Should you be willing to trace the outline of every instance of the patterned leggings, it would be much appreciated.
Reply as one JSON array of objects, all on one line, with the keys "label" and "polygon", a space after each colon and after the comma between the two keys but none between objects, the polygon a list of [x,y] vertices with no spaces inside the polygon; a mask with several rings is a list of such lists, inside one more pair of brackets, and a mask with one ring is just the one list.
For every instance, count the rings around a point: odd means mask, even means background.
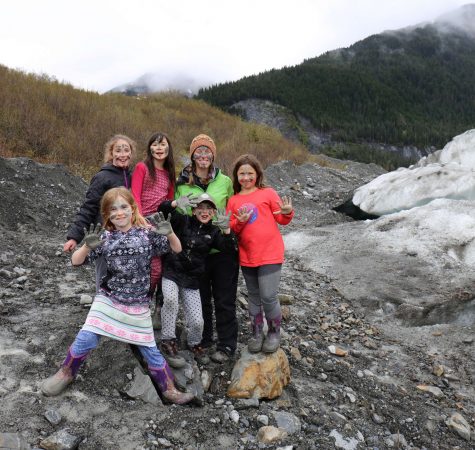
[{"label": "patterned leggings", "polygon": [[[80,330],[70,348],[71,355],[76,358],[81,357],[97,347],[102,336],[90,331]],[[145,360],[148,366],[162,368],[165,364],[165,360],[156,346],[152,347],[148,347],[140,345],[136,345]]]},{"label": "patterned leggings", "polygon": [[162,330],[161,336],[163,340],[176,339],[175,331],[179,305],[179,297],[181,297],[183,304],[187,329],[187,342],[190,348],[200,343],[202,339],[203,327],[204,324],[199,289],[192,289],[180,287],[174,282],[164,277],[162,279],[163,305],[161,310]]}]

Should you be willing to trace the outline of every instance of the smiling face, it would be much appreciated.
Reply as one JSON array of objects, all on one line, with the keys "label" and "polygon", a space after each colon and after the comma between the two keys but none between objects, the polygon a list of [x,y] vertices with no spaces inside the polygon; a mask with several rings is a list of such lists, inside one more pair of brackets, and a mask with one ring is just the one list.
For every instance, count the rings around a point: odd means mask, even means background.
[{"label": "smiling face", "polygon": [[111,205],[110,210],[110,221],[114,226],[118,230],[123,232],[127,231],[131,228],[132,224],[132,213],[133,211],[131,206],[124,197],[118,196]]},{"label": "smiling face", "polygon": [[154,163],[156,162],[162,166],[168,156],[169,152],[169,145],[166,139],[163,137],[161,141],[155,140],[150,146],[150,152],[152,156]]},{"label": "smiling face", "polygon": [[239,167],[237,171],[237,178],[239,183],[241,187],[241,191],[251,191],[255,189],[256,182],[257,178],[257,172],[252,166],[248,164],[244,164]]},{"label": "smiling face", "polygon": [[214,206],[207,202],[203,202],[193,209],[193,214],[197,219],[201,223],[205,224],[211,221],[215,213],[215,211]]},{"label": "smiling face", "polygon": [[211,150],[205,146],[201,146],[196,149],[193,153],[192,158],[195,163],[196,167],[200,169],[205,170],[209,169],[213,161],[213,154]]},{"label": "smiling face", "polygon": [[112,155],[112,164],[116,167],[124,169],[128,167],[130,163],[132,154],[132,150],[128,142],[122,139],[118,139],[114,144],[111,151]]}]

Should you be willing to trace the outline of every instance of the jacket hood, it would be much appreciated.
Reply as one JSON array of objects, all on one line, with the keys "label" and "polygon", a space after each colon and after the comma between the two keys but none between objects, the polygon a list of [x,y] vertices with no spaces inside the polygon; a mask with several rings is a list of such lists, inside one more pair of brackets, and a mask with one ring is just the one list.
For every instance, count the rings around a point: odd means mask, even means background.
[{"label": "jacket hood", "polygon": [[[184,167],[178,176],[177,181],[177,185],[187,184],[188,183],[191,171],[191,165],[187,165],[189,166]],[[215,171],[214,175],[213,180],[217,177],[220,171],[220,169],[219,168],[215,166]],[[194,175],[195,177],[195,184],[198,184],[196,175]]]}]

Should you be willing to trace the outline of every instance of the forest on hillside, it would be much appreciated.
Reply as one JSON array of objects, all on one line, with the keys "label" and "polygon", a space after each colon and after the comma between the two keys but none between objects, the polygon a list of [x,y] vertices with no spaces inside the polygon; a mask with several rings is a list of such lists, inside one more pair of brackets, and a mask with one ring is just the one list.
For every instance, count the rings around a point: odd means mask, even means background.
[{"label": "forest on hillside", "polygon": [[75,88],[45,75],[30,74],[0,66],[0,157],[26,156],[45,163],[64,163],[75,173],[87,178],[95,172],[103,157],[103,145],[113,134],[126,134],[138,143],[139,160],[143,158],[147,139],[153,132],[162,131],[170,137],[179,168],[188,158],[188,146],[195,134],[206,133],[213,137],[218,147],[217,164],[227,172],[231,171],[233,160],[242,153],[254,153],[265,165],[285,159],[301,163],[311,157],[303,146],[288,141],[277,131],[269,127],[247,123],[201,101],[187,98],[177,93],[157,94],[146,97],[130,97],[119,94],[100,94]]},{"label": "forest on hillside", "polygon": [[309,119],[315,127],[324,132],[330,132],[334,141],[359,142],[380,142],[397,145],[414,145],[419,147],[442,146],[454,136],[475,126],[475,39],[456,31],[442,33],[434,26],[428,25],[408,31],[387,32],[369,37],[347,48],[328,52],[316,58],[309,59],[296,66],[272,70],[236,81],[213,86],[200,90],[197,97],[225,110],[232,110],[233,103],[250,98],[266,99],[282,105]]}]

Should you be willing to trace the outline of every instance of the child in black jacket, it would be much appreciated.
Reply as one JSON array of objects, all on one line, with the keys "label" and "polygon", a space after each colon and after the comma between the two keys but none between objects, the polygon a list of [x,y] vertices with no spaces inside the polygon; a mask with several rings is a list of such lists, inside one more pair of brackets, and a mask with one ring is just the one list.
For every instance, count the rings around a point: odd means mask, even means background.
[{"label": "child in black jacket", "polygon": [[[171,223],[176,234],[180,239],[183,251],[179,254],[168,253],[163,260],[162,289],[164,298],[161,313],[162,326],[161,341],[162,352],[172,367],[179,368],[184,366],[185,361],[178,353],[175,331],[180,296],[182,300],[187,328],[187,344],[193,352],[198,363],[206,364],[209,360],[200,344],[203,330],[203,320],[199,287],[200,279],[205,270],[205,260],[212,247],[224,252],[237,252],[237,239],[229,226],[229,215],[217,211],[216,204],[210,195],[204,193],[197,197],[182,197],[176,200],[163,202],[158,210],[165,215],[171,214]],[[181,214],[174,209],[181,208],[192,205],[193,216]],[[212,221],[216,213],[216,221]]]}]

